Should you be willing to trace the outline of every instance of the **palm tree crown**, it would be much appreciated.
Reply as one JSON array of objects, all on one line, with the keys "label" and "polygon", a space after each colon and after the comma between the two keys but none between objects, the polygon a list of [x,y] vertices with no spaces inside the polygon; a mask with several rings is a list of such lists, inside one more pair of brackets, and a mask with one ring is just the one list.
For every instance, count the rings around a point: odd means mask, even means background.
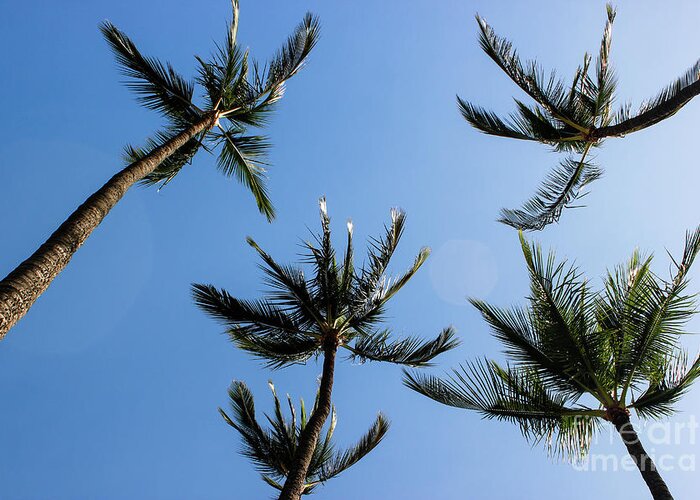
[{"label": "palm tree crown", "polygon": [[383,361],[416,367],[428,365],[433,358],[457,345],[452,328],[445,328],[435,339],[424,341],[416,337],[394,339],[389,329],[380,328],[387,302],[408,282],[426,260],[430,250],[422,249],[408,270],[393,278],[387,277],[387,269],[404,230],[405,214],[399,210],[391,210],[391,224],[386,226],[384,236],[371,241],[367,262],[358,270],[354,264],[352,223],[348,222],[347,241],[344,255],[338,259],[331,241],[330,219],[326,209],[326,202],[324,198],[320,199],[322,233],[312,242],[305,243],[306,255],[305,262],[310,268],[309,278],[300,267],[279,264],[249,237],[248,241],[261,257],[270,292],[266,297],[255,301],[236,299],[227,292],[208,285],[198,284],[193,286],[194,301],[206,312],[226,324],[228,335],[238,347],[265,361],[268,366],[278,368],[306,361],[315,355],[324,358],[316,408],[300,435],[293,462],[280,493],[280,500],[298,500],[305,490],[323,424],[331,413],[331,402],[336,356],[339,349],[344,349],[349,357],[361,361]]},{"label": "palm tree crown", "polygon": [[544,257],[538,246],[528,244],[521,235],[522,248],[530,275],[529,307],[508,309],[495,307],[478,300],[470,300],[492,328],[495,336],[504,346],[509,362],[506,366],[487,360],[471,362],[457,369],[447,378],[406,373],[405,383],[411,388],[443,404],[477,411],[484,416],[517,423],[526,438],[547,443],[551,452],[575,459],[585,456],[592,436],[604,419],[620,427],[629,426],[629,411],[634,410],[641,418],[654,419],[673,414],[675,404],[700,374],[700,356],[689,364],[679,341],[684,325],[695,312],[695,297],[686,292],[689,270],[700,248],[700,231],[687,234],[684,253],[679,262],[672,261],[676,269],[669,281],[660,278],[651,271],[651,258],[642,258],[636,251],[628,262],[608,273],[603,291],[593,293],[578,270],[565,262],[557,262],[553,254]]},{"label": "palm tree crown", "polygon": [[[101,31],[115,54],[125,76],[129,78],[128,87],[136,93],[143,105],[164,115],[169,123],[142,147],[127,146],[124,157],[129,164],[138,161],[197,122],[211,118],[210,125],[161,163],[157,169],[142,180],[143,184],[168,184],[201,148],[212,153],[218,149],[217,167],[225,176],[234,176],[251,191],[261,212],[269,219],[274,218],[274,210],[265,186],[265,154],[270,144],[264,136],[247,134],[247,129],[264,125],[274,106],[283,96],[285,82],[301,68],[319,37],[319,24],[317,18],[308,14],[271,61],[265,66],[251,60],[247,49],[243,49],[237,41],[239,0],[232,0],[233,15],[225,42],[217,47],[208,59],[197,57],[198,73],[194,80],[185,79],[169,64],[141,54],[135,44],[121,31],[109,22],[102,23]],[[201,89],[205,100],[196,105],[194,97],[197,84]]]},{"label": "palm tree crown", "polygon": [[[231,417],[223,409],[219,410],[226,423],[238,431],[243,441],[243,454],[253,461],[261,473],[263,480],[279,491],[283,488],[280,482],[290,473],[300,438],[317,406],[315,405],[308,415],[303,399],[300,402],[299,419],[289,394],[286,399],[292,419],[288,421],[282,410],[282,406],[272,383],[269,384],[273,394],[275,407],[273,416],[265,415],[270,427],[266,429],[256,420],[254,401],[252,394],[244,383],[234,380],[229,390]],[[351,467],[369,453],[381,442],[389,428],[389,421],[380,413],[370,428],[355,445],[343,451],[338,450],[333,438],[337,420],[335,409],[331,413],[330,422],[323,437],[317,442],[307,474],[302,494],[311,494],[318,485],[332,479]]]},{"label": "palm tree crown", "polygon": [[353,226],[348,222],[346,250],[340,263],[331,242],[330,218],[327,213],[325,199],[320,199],[322,232],[313,242],[304,243],[307,251],[306,262],[313,271],[308,279],[301,268],[279,264],[249,237],[248,242],[259,254],[271,293],[265,298],[254,301],[237,299],[211,285],[195,284],[193,288],[195,303],[206,312],[230,326],[227,332],[237,346],[264,360],[269,367],[278,368],[304,361],[323,352],[325,341],[331,341],[347,351],[349,356],[360,361],[383,361],[412,366],[425,366],[439,354],[458,345],[452,328],[447,328],[435,339],[425,342],[413,337],[393,341],[390,330],[378,327],[382,320],[386,304],[415,274],[428,257],[429,249],[422,249],[406,272],[392,279],[385,274],[403,232],[405,220],[404,212],[394,209],[391,213],[391,224],[386,226],[384,237],[372,240],[366,265],[359,270],[354,267]]},{"label": "palm tree crown", "polygon": [[499,221],[519,229],[538,230],[559,219],[562,211],[583,195],[582,188],[602,175],[601,169],[589,161],[591,148],[601,146],[606,138],[619,137],[648,127],[673,115],[700,92],[700,61],[656,96],[643,104],[637,113],[632,113],[630,105],[613,106],[616,99],[617,82],[609,61],[612,27],[616,13],[612,6],[608,4],[606,24],[597,57],[593,61],[590,55],[585,54],[582,65],[578,67],[571,82],[566,83],[553,72],[548,75],[535,61],[522,62],[517,52],[509,41],[499,36],[483,18],[477,16],[481,49],[535,102],[533,107],[516,99],[517,111],[505,118],[458,97],[460,112],[472,126],[484,133],[504,137],[538,142],[551,146],[554,150],[572,154],[550,173],[537,192],[521,209],[503,209]]},{"label": "palm tree crown", "polygon": [[[137,93],[142,104],[163,114],[169,122],[143,148],[127,147],[125,155],[128,164],[85,200],[49,237],[38,249],[0,281],[0,340],[28,311],[37,299],[68,264],[75,253],[135,183],[166,185],[201,148],[211,152],[219,147],[218,168],[227,176],[234,175],[253,193],[260,211],[271,221],[275,213],[265,187],[264,155],[268,146],[265,137],[247,134],[248,128],[261,126],[283,94],[285,82],[300,69],[317,40],[319,31],[318,21],[309,14],[269,64],[262,66],[249,60],[248,52],[241,49],[236,40],[238,21],[238,0],[232,0],[233,20],[229,26],[227,39],[208,60],[197,58],[200,72],[194,81],[187,80],[177,73],[171,65],[143,55],[129,38],[109,22],[102,23],[101,30],[129,81],[128,86]],[[194,103],[195,84],[199,84],[204,94],[204,102],[199,105]]]}]

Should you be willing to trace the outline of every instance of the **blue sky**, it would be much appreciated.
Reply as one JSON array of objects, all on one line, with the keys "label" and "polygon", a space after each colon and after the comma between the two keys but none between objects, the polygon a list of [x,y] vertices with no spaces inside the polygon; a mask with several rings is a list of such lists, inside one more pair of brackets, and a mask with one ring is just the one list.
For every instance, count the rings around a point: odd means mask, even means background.
[{"label": "blue sky", "polygon": [[[475,295],[501,305],[521,303],[528,290],[516,232],[495,222],[499,207],[515,206],[528,197],[558,157],[541,146],[479,135],[461,119],[455,105],[455,93],[499,111],[510,111],[516,88],[478,48],[473,14],[478,12],[514,41],[522,54],[570,75],[586,50],[596,52],[605,16],[604,2],[505,2],[471,1],[295,2],[243,0],[239,37],[260,60],[272,54],[308,10],[320,15],[324,34],[306,69],[292,80],[269,130],[273,143],[270,189],[280,216],[270,225],[257,213],[251,197],[240,185],[217,174],[213,159],[202,154],[164,190],[133,188],[29,313],[0,345],[0,496],[10,499],[143,498],[269,498],[273,493],[238,452],[238,436],[223,423],[216,409],[227,404],[226,389],[232,378],[245,380],[256,395],[258,409],[271,409],[267,380],[273,378],[279,392],[312,399],[320,366],[315,363],[272,372],[229,344],[219,326],[191,305],[189,283],[209,281],[243,297],[257,297],[262,289],[256,258],[244,239],[249,234],[280,261],[296,260],[299,240],[318,226],[316,199],[325,193],[337,235],[342,235],[347,217],[354,220],[357,244],[380,231],[393,205],[408,211],[408,228],[395,262],[400,270],[424,244],[433,248],[433,257],[390,306],[390,324],[398,333],[432,335],[451,323],[458,329],[464,345],[440,359],[437,373],[466,359],[487,355],[501,359],[500,349],[464,296]],[[207,54],[224,35],[228,1],[135,0],[66,2],[0,2],[0,30],[3,109],[0,180],[1,272],[3,276],[36,248],[79,203],[121,167],[121,148],[127,143],[139,143],[161,124],[156,114],[140,108],[124,86],[96,25],[107,18],[129,33],[145,53],[168,59],[184,74],[194,74],[194,54]],[[338,367],[335,391],[340,443],[359,437],[380,409],[394,422],[387,438],[368,458],[318,492],[322,499],[404,499],[644,497],[648,493],[637,472],[581,472],[547,458],[544,449],[530,447],[513,427],[435,404],[403,388],[398,366],[343,363]],[[586,208],[565,212],[561,223],[531,237],[577,261],[596,284],[606,269],[627,258],[634,248],[657,253],[657,270],[667,270],[666,249],[678,254],[685,230],[698,225],[697,122],[700,104],[694,101],[670,120],[621,140],[608,142],[597,154],[606,176],[592,186]],[[697,59],[699,3],[677,1],[671,9],[651,1],[619,2],[612,50],[623,97],[636,105],[686,70]],[[674,470],[664,475],[677,498],[690,498],[697,490],[697,473]],[[687,421],[700,406],[700,388],[686,396],[674,421]],[[678,445],[647,446],[652,453],[688,453],[698,448],[686,439]],[[593,452],[624,454],[621,442],[602,439]],[[698,350],[697,337],[687,339],[692,354]]]}]

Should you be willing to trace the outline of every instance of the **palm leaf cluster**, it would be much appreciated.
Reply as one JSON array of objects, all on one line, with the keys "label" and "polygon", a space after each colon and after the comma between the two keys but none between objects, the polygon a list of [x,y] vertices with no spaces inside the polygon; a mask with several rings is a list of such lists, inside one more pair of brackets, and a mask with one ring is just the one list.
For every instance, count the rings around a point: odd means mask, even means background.
[{"label": "palm leaf cluster", "polygon": [[685,325],[695,311],[695,297],[687,293],[688,272],[700,248],[700,228],[687,235],[682,259],[671,262],[674,269],[670,279],[663,279],[651,271],[651,257],[643,258],[636,251],[628,262],[607,273],[604,289],[593,292],[576,267],[557,260],[552,253],[545,257],[538,246],[529,244],[521,237],[522,249],[531,279],[528,307],[504,309],[476,300],[471,301],[491,327],[496,338],[503,344],[508,363],[505,367],[493,361],[483,360],[466,363],[446,378],[407,373],[405,381],[409,387],[446,405],[478,411],[484,416],[512,422],[518,425],[525,436],[535,442],[545,442],[552,453],[576,459],[585,455],[592,437],[602,420],[611,420],[612,412],[633,410],[641,417],[650,419],[670,415],[674,410],[674,405],[700,374],[700,357],[691,362],[679,342]]},{"label": "palm leaf cluster", "polygon": [[[147,141],[143,147],[127,146],[124,159],[130,163],[140,160],[183,131],[204,120],[210,122],[205,130],[189,141],[141,181],[148,185],[158,184],[163,186],[172,180],[200,149],[217,154],[218,169],[225,175],[236,177],[254,196],[259,210],[269,219],[274,218],[274,210],[266,189],[266,153],[270,144],[266,137],[249,133],[249,129],[262,127],[284,93],[285,82],[301,68],[319,37],[319,24],[317,18],[308,13],[286,43],[267,65],[253,61],[237,41],[238,15],[238,0],[232,0],[233,16],[225,42],[217,45],[212,55],[207,58],[197,57],[198,74],[192,79],[184,78],[169,64],[142,54],[129,37],[109,22],[102,23],[101,30],[128,81],[127,85],[145,107],[161,113],[167,120],[166,126]],[[204,96],[199,105],[195,101],[195,92],[198,88]]]},{"label": "palm leaf cluster", "polygon": [[586,53],[571,82],[565,82],[554,71],[547,73],[534,61],[523,62],[510,41],[497,35],[491,26],[482,18],[477,16],[481,49],[535,102],[532,106],[515,98],[516,112],[504,117],[458,97],[458,105],[463,116],[473,127],[487,134],[510,138],[539,142],[550,146],[556,151],[569,154],[546,178],[534,196],[519,209],[503,209],[499,221],[519,229],[537,230],[559,220],[563,209],[570,206],[584,194],[583,188],[601,176],[602,170],[590,161],[591,149],[602,145],[607,137],[619,137],[648,127],[674,114],[700,92],[700,60],[685,74],[642,105],[637,113],[632,113],[629,105],[616,105],[617,80],[610,64],[611,35],[616,13],[612,6],[608,5],[606,22],[599,50],[595,59]]},{"label": "palm leaf cluster", "polygon": [[308,278],[302,267],[279,264],[249,237],[248,242],[259,254],[270,292],[265,298],[257,300],[237,299],[224,290],[205,284],[193,284],[194,300],[201,309],[226,324],[228,335],[237,346],[263,360],[270,367],[278,368],[307,361],[311,357],[322,353],[325,343],[330,337],[356,361],[382,361],[412,366],[426,366],[436,356],[458,345],[452,328],[446,328],[434,339],[425,341],[415,337],[394,339],[389,329],[381,327],[386,304],[415,274],[429,255],[429,249],[421,250],[408,270],[396,277],[388,277],[387,270],[404,229],[405,213],[399,210],[391,210],[391,224],[385,226],[384,236],[371,241],[366,263],[359,268],[354,267],[353,224],[348,222],[345,253],[341,258],[337,256],[331,241],[330,219],[327,213],[325,199],[320,199],[322,233],[305,244],[305,264],[311,269]]},{"label": "palm leaf cluster", "polygon": [[[264,428],[256,418],[253,396],[244,383],[235,381],[229,389],[231,412],[230,417],[223,409],[219,410],[226,423],[238,431],[242,438],[244,455],[253,461],[261,473],[263,480],[278,490],[282,490],[282,485],[292,466],[301,435],[306,427],[310,417],[316,409],[316,404],[308,414],[302,398],[298,415],[291,398],[287,395],[287,402],[291,418],[287,420],[282,409],[282,405],[273,385],[270,383],[275,407],[273,415],[265,415],[269,428]],[[334,408],[327,429],[316,445],[306,477],[306,482],[302,494],[312,493],[317,486],[338,475],[351,467],[373,450],[385,436],[389,427],[389,422],[382,414],[378,414],[376,419],[367,432],[360,438],[356,444],[342,451],[337,448],[333,438],[337,420]]]}]

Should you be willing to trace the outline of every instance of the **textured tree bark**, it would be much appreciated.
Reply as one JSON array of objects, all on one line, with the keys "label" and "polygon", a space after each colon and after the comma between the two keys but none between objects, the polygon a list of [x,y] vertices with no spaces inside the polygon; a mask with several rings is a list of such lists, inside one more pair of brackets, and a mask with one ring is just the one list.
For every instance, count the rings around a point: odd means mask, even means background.
[{"label": "textured tree bark", "polygon": [[330,413],[332,405],[331,401],[335,361],[337,348],[337,343],[333,342],[324,347],[324,360],[317,407],[311,416],[303,433],[300,438],[293,465],[287,477],[278,500],[300,500],[306,481],[307,472],[323,426]]},{"label": "textured tree bark", "polygon": [[630,421],[628,413],[624,409],[614,413],[611,419],[619,433],[630,455],[639,469],[641,474],[651,493],[654,500],[674,500],[667,486],[657,470],[656,466],[643,447]]},{"label": "textured tree bark", "polygon": [[113,177],[74,211],[46,241],[27,259],[19,265],[0,282],[0,340],[27,312],[36,300],[48,287],[54,278],[66,267],[73,255],[132,185],[156,169],[160,163],[191,139],[204,130],[210,128],[216,122],[216,115],[206,115],[203,119],[158,148],[142,159],[127,166]]}]

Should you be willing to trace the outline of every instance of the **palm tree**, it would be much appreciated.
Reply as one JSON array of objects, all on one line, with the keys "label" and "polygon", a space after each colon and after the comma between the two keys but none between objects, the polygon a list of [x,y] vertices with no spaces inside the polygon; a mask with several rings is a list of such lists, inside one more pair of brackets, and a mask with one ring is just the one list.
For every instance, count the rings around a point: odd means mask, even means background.
[{"label": "palm tree", "polygon": [[[265,430],[256,419],[253,395],[243,382],[234,381],[229,390],[229,394],[232,417],[220,408],[219,410],[226,423],[238,431],[243,441],[242,453],[254,462],[264,481],[281,492],[283,486],[279,483],[287,477],[293,465],[296,449],[300,446],[301,437],[317,407],[318,399],[308,415],[302,398],[299,421],[291,398],[287,395],[287,401],[291,416],[291,422],[285,418],[280,401],[271,382],[270,387],[273,394],[275,406],[274,416],[265,415],[271,429]],[[370,452],[381,442],[389,428],[389,421],[380,413],[370,428],[355,445],[344,451],[338,451],[333,441],[333,436],[337,421],[334,407],[331,411],[330,423],[323,437],[318,440],[312,454],[301,495],[311,494],[318,485],[338,475],[355,464]]]},{"label": "palm tree", "polygon": [[558,263],[552,253],[545,259],[539,247],[527,244],[521,235],[521,242],[530,277],[529,308],[500,309],[475,299],[471,301],[490,325],[496,337],[504,346],[509,362],[506,366],[487,360],[466,363],[446,378],[407,373],[405,379],[407,386],[443,404],[477,411],[485,417],[517,423],[525,437],[535,442],[546,442],[551,452],[572,459],[585,458],[593,435],[607,421],[614,425],[655,499],[672,499],[671,495],[652,460],[643,447],[630,421],[630,409],[643,419],[658,419],[672,414],[676,403],[700,374],[700,357],[688,365],[686,353],[679,344],[684,325],[695,312],[695,297],[686,293],[689,270],[700,248],[700,228],[686,235],[685,250],[680,262],[673,261],[676,271],[667,282],[651,272],[651,258],[642,258],[636,251],[629,262],[608,273],[603,291],[593,293],[579,271],[565,262]]},{"label": "palm tree", "polygon": [[[36,252],[18,266],[0,282],[0,339],[24,316],[35,301],[66,266],[73,255],[134,183],[166,185],[201,148],[211,152],[218,148],[218,168],[225,176],[234,176],[251,191],[261,212],[269,219],[273,219],[274,211],[265,187],[265,153],[269,146],[265,137],[246,133],[250,127],[261,127],[283,94],[285,82],[301,68],[318,39],[319,25],[316,18],[308,14],[269,64],[262,66],[250,60],[248,54],[237,42],[238,0],[233,0],[233,17],[225,44],[217,46],[210,59],[198,58],[198,74],[194,81],[186,80],[171,65],[141,54],[137,47],[124,33],[108,22],[102,24],[101,31],[114,53],[124,75],[129,78],[128,87],[138,95],[141,104],[164,115],[169,123],[142,147],[126,147],[127,166],[115,175],[72,213]],[[205,98],[201,106],[194,103],[195,82],[202,88]]]},{"label": "palm tree", "polygon": [[509,40],[498,36],[489,24],[477,15],[481,49],[535,102],[533,107],[515,98],[517,111],[505,118],[458,97],[458,105],[463,116],[472,126],[484,133],[497,136],[538,142],[548,145],[558,152],[570,153],[547,177],[534,196],[519,209],[503,209],[499,221],[519,229],[538,230],[559,219],[563,209],[570,206],[583,195],[582,188],[601,176],[602,170],[590,161],[591,148],[600,147],[607,138],[619,137],[651,126],[673,115],[700,92],[700,60],[682,76],[641,106],[637,113],[632,113],[629,104],[614,109],[613,104],[616,99],[617,82],[609,61],[612,28],[616,13],[613,7],[607,4],[607,20],[598,54],[595,61],[586,53],[570,84],[566,83],[553,72],[546,74],[536,61],[523,62]]},{"label": "palm tree", "polygon": [[445,328],[434,340],[424,341],[414,337],[398,340],[393,339],[390,330],[380,327],[387,302],[402,288],[419,269],[429,255],[429,249],[422,248],[409,270],[394,278],[387,277],[387,268],[404,230],[405,214],[397,209],[391,210],[391,224],[386,226],[384,236],[371,241],[367,262],[358,271],[354,265],[354,254],[352,242],[353,226],[348,222],[347,244],[342,261],[338,262],[331,241],[330,219],[326,210],[325,198],[320,199],[322,232],[315,241],[305,243],[307,254],[305,261],[312,269],[308,279],[301,268],[279,264],[249,237],[248,242],[261,257],[270,291],[267,297],[256,301],[240,300],[210,285],[198,284],[193,286],[194,301],[207,313],[220,320],[228,327],[227,332],[234,344],[261,359],[272,369],[306,361],[315,355],[324,358],[317,406],[300,436],[294,459],[281,493],[280,500],[297,500],[301,495],[322,427],[330,413],[334,371],[338,349],[344,348],[351,359],[362,361],[381,361],[417,367],[428,365],[432,358],[458,345],[452,328]]}]

